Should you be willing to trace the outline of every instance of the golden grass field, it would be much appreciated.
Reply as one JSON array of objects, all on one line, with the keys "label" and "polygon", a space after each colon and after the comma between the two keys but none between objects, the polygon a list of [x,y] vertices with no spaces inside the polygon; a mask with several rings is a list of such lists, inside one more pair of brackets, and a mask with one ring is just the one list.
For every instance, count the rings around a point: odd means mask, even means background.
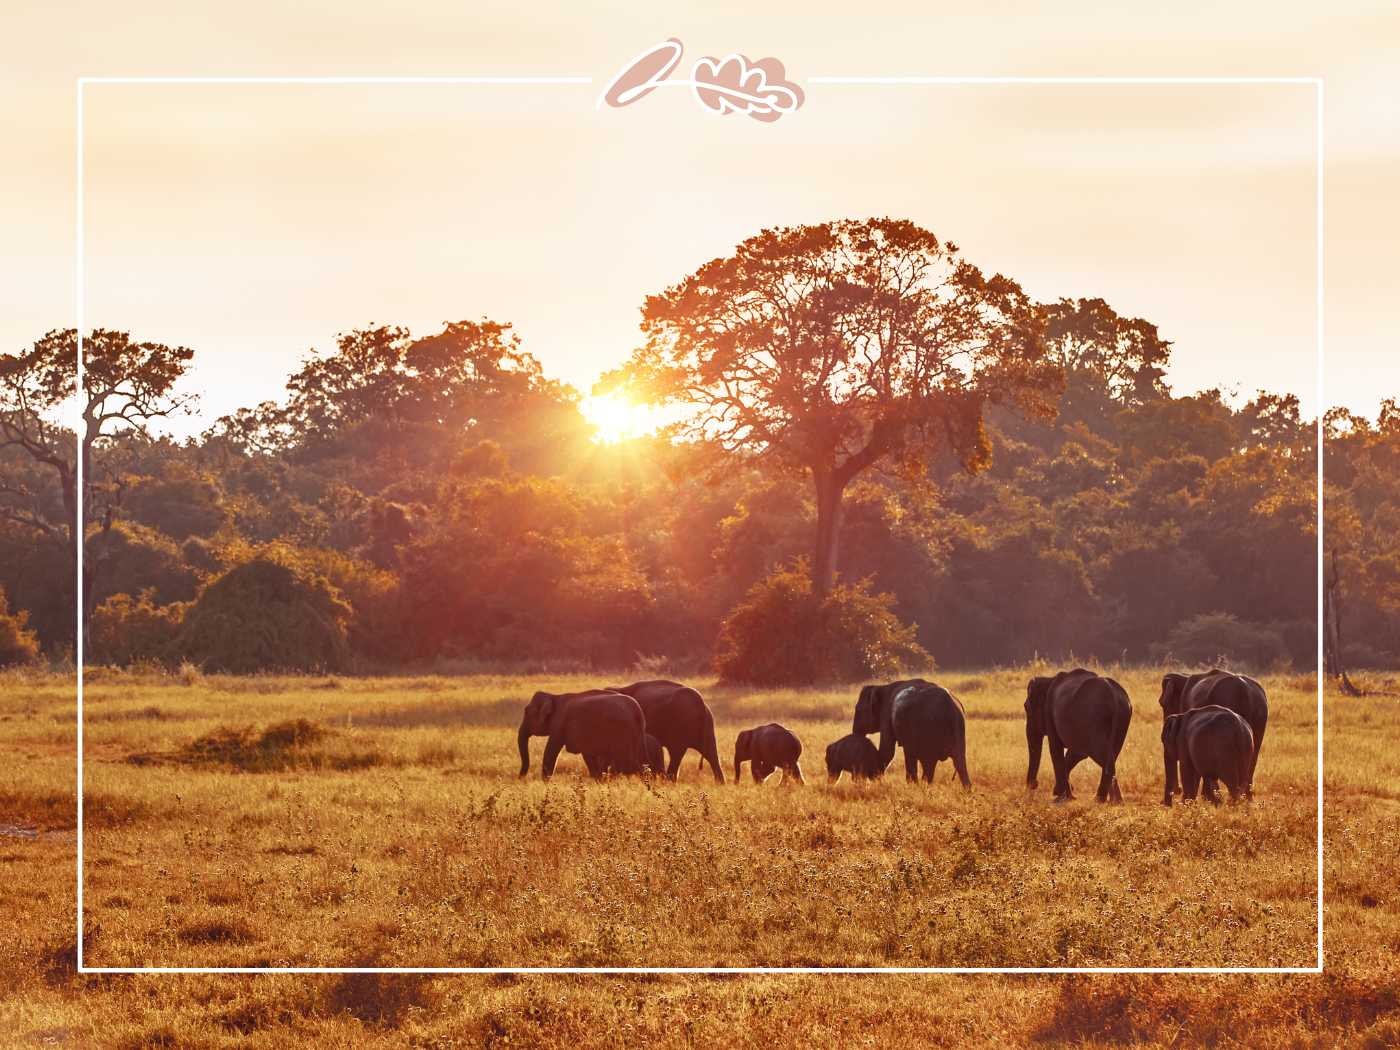
[{"label": "golden grass field", "polygon": [[[803,738],[808,785],[715,786],[690,752],[678,784],[590,783],[577,756],[565,756],[552,783],[537,779],[543,739],[534,740],[531,778],[517,779],[513,729],[531,690],[595,684],[576,677],[187,678],[91,672],[86,697],[86,962],[90,965],[746,966],[1312,965],[1315,959],[1316,710],[1311,676],[1265,676],[1272,712],[1252,806],[1162,808],[1157,670],[1114,670],[1134,700],[1134,720],[1119,768],[1126,806],[1093,804],[1097,770],[1087,762],[1075,773],[1076,803],[1050,804],[1048,759],[1036,795],[1025,792],[1024,669],[936,675],[966,704],[973,794],[962,793],[945,762],[932,786],[906,784],[898,757],[883,783],[826,785],[821,752],[848,729],[855,689],[762,692],[707,688],[727,768],[738,730],[777,719]],[[1400,845],[1400,702],[1394,696],[1329,700],[1327,790],[1327,972],[1321,976],[538,976],[82,976],[73,974],[74,702],[70,679],[14,671],[0,678],[0,871],[5,874],[4,941],[12,946],[0,1006],[2,1045],[145,1046],[273,1046],[884,1045],[895,1040],[944,1045],[1396,1045],[1400,934],[1396,852]],[[313,721],[326,735],[283,748],[257,745],[264,729],[297,718]]]}]

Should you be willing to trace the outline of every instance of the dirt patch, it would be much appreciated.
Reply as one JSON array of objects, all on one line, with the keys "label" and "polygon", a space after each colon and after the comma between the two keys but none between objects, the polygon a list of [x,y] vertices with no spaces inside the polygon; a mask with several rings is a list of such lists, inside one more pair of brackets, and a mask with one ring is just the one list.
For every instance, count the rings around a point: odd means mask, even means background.
[{"label": "dirt patch", "polygon": [[192,945],[203,944],[216,944],[245,945],[253,943],[258,939],[257,934],[245,923],[240,920],[212,920],[207,922],[188,925],[181,929],[178,936],[183,943]]},{"label": "dirt patch", "polygon": [[254,726],[234,727],[222,726],[171,752],[144,752],[127,755],[126,762],[136,765],[178,765],[196,767],[221,767],[252,773],[275,772],[296,769],[356,770],[381,765],[387,760],[378,749],[357,749],[334,746],[333,733],[315,722],[301,718],[270,724],[260,731]]}]

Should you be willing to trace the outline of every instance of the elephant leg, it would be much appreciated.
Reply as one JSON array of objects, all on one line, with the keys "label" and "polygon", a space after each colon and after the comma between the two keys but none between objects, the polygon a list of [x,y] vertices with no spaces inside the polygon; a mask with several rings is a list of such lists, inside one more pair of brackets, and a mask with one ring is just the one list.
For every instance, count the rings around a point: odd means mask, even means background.
[{"label": "elephant leg", "polygon": [[1194,801],[1197,796],[1201,781],[1201,777],[1196,768],[1190,761],[1182,759],[1181,764],[1181,777],[1183,801]]},{"label": "elephant leg", "polygon": [[595,755],[586,753],[583,756],[584,761],[590,775],[594,779],[601,779],[605,768],[600,759]]},{"label": "elephant leg", "polygon": [[1096,798],[1099,803],[1104,803],[1110,801],[1121,801],[1121,796],[1115,799],[1114,794],[1116,790],[1116,763],[1111,761],[1102,766],[1101,776]]},{"label": "elephant leg", "polygon": [[786,783],[787,775],[791,775],[799,784],[805,784],[799,763],[793,762],[790,766],[786,767],[784,779]]},{"label": "elephant leg", "polygon": [[564,746],[562,735],[558,737],[551,735],[548,740],[544,753],[541,766],[542,779],[549,780],[553,774],[558,757]]},{"label": "elephant leg", "polygon": [[1052,735],[1047,740],[1048,748],[1051,759],[1055,778],[1054,797],[1056,801],[1066,801],[1073,798],[1068,776],[1069,768],[1065,750]]},{"label": "elephant leg", "polygon": [[676,781],[685,753],[685,748],[669,748],[669,759],[666,772],[667,778],[672,781]]},{"label": "elephant leg", "polygon": [[930,784],[933,782],[936,769],[938,763],[936,759],[925,759],[923,762],[924,782]]},{"label": "elephant leg", "polygon": [[1111,801],[1116,804],[1123,804],[1123,799],[1118,780],[1116,776],[1116,762],[1114,765],[1115,771],[1112,778]]},{"label": "elephant leg", "polygon": [[755,760],[751,762],[751,772],[754,783],[758,784],[762,783],[770,776],[774,769],[772,765],[765,762]]},{"label": "elephant leg", "polygon": [[1254,775],[1265,732],[1265,727],[1261,727],[1255,737],[1255,747],[1249,763],[1246,782],[1244,786],[1246,799],[1253,800],[1253,785]]},{"label": "elephant leg", "polygon": [[918,764],[917,757],[906,747],[904,750],[904,761],[906,773],[906,780],[911,783],[917,782],[918,776]]},{"label": "elephant leg", "polygon": [[1214,805],[1218,806],[1222,803],[1218,790],[1218,785],[1217,778],[1212,776],[1205,776],[1203,780],[1202,793],[1206,799]]}]

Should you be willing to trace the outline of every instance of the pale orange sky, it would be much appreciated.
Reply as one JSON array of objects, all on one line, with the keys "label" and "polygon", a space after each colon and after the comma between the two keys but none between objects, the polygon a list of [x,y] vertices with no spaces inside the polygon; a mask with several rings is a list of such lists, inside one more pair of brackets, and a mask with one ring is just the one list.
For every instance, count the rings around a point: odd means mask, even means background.
[{"label": "pale orange sky", "polygon": [[[473,5],[253,4],[230,11],[185,4],[32,4],[6,14],[0,53],[0,99],[10,150],[1,170],[0,338],[8,351],[73,320],[73,78],[78,75],[581,74],[595,79],[587,86],[89,86],[87,321],[194,347],[205,419],[279,393],[286,375],[310,347],[331,348],[335,332],[377,321],[425,332],[445,321],[484,316],[512,323],[549,372],[584,388],[633,348],[640,302],[763,226],[879,213],[909,218],[960,244],[971,261],[1016,278],[1036,297],[1102,296],[1121,312],[1150,318],[1175,345],[1173,385],[1296,391],[1314,409],[1314,103],[1310,86],[822,86],[810,76],[872,73],[946,75],[1321,75],[1327,78],[1327,398],[1372,413],[1380,397],[1400,393],[1393,317],[1400,166],[1400,17],[1392,5],[1355,3],[1293,14],[1265,4],[1100,14],[1092,4],[992,4],[978,10],[872,3],[830,17],[796,5],[707,5],[706,12]],[[593,101],[617,67],[648,45],[673,34],[687,43],[687,59],[734,50],[780,57],[808,97],[803,111],[774,125],[705,115],[684,91],[661,91],[624,110],[595,111]]]}]

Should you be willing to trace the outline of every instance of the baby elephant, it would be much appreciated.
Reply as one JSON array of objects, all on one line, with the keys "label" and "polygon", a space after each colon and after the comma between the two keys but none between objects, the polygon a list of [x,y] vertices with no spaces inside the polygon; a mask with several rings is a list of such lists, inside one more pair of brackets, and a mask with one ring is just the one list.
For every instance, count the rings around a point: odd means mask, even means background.
[{"label": "baby elephant", "polygon": [[826,764],[829,783],[835,783],[843,772],[849,773],[854,780],[879,778],[883,772],[876,747],[866,736],[852,733],[830,744],[826,751]]},{"label": "baby elephant", "polygon": [[1183,800],[1194,800],[1204,778],[1204,796],[1215,805],[1220,804],[1216,781],[1224,781],[1233,804],[1243,796],[1248,787],[1254,752],[1253,734],[1248,723],[1235,712],[1220,705],[1208,705],[1179,714],[1172,714],[1165,719],[1161,737],[1166,774],[1163,804],[1171,806],[1176,788],[1176,771],[1179,762]]},{"label": "baby elephant", "polygon": [[784,783],[790,775],[799,783],[804,783],[798,760],[802,751],[801,742],[795,734],[779,724],[771,723],[740,732],[736,741],[734,759],[735,783],[739,782],[742,762],[750,761],[754,783],[762,783],[776,768],[784,771]]}]

